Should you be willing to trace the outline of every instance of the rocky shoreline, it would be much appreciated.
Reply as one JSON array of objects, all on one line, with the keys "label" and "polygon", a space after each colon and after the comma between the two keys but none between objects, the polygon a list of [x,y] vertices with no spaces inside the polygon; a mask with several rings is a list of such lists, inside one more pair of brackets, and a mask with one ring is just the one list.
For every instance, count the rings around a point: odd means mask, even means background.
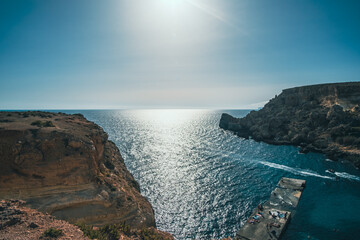
[{"label": "rocky shoreline", "polygon": [[243,118],[235,118],[226,113],[222,114],[219,127],[233,132],[240,137],[251,138],[257,141],[262,141],[270,144],[283,145],[294,145],[300,147],[300,152],[306,153],[311,151],[314,152],[324,153],[329,159],[335,160],[344,159],[353,163],[355,167],[360,168],[360,82],[350,82],[346,83],[324,84],[292,88],[283,90],[281,94],[270,100],[263,108],[258,111],[251,111],[248,115]]},{"label": "rocky shoreline", "polygon": [[125,223],[133,229],[138,230],[155,227],[155,218],[153,208],[146,198],[141,195],[139,185],[127,169],[116,145],[108,139],[108,135],[97,125],[87,120],[80,114],[69,115],[61,113],[33,112],[0,112],[0,174],[0,199],[20,199],[26,201],[26,206],[51,215],[59,219],[74,223],[80,222],[89,225],[98,226]]}]

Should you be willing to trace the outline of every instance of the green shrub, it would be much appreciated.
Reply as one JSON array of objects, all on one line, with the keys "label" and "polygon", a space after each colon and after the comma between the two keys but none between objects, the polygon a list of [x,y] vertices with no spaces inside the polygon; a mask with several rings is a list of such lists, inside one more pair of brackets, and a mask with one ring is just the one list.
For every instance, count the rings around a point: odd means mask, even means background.
[{"label": "green shrub", "polygon": [[61,236],[62,234],[62,230],[60,229],[52,228],[52,227],[48,229],[41,235],[44,237],[57,238]]},{"label": "green shrub", "polygon": [[106,238],[102,237],[100,232],[97,230],[93,230],[93,227],[91,226],[86,225],[83,223],[76,223],[75,225],[79,227],[80,229],[84,234],[86,236],[91,239],[106,240]]},{"label": "green shrub", "polygon": [[84,234],[86,236],[91,239],[106,240],[118,240],[122,234],[128,237],[133,238],[139,238],[142,240],[161,240],[166,239],[153,228],[143,228],[142,230],[134,231],[131,230],[130,226],[125,223],[116,224],[112,224],[106,225],[96,230],[93,229],[93,226],[89,226],[82,223],[76,223],[75,225],[79,227]]},{"label": "green shrub", "polygon": [[150,228],[145,228],[140,231],[140,238],[143,240],[161,240],[164,238],[158,234],[154,229]]},{"label": "green shrub", "polygon": [[33,122],[30,124],[36,126],[41,127],[54,127],[53,123],[50,121],[40,121],[38,120]]},{"label": "green shrub", "polygon": [[100,229],[100,233],[105,236],[107,236],[107,239],[110,240],[118,240],[120,237],[119,230],[120,230],[117,225],[118,224],[113,224],[115,225],[107,225],[103,227]]},{"label": "green shrub", "polygon": [[82,118],[85,118],[83,114],[77,113],[76,113],[72,115],[77,116]]},{"label": "green shrub", "polygon": [[97,230],[94,230],[92,226],[88,226],[82,223],[81,223],[74,224],[79,227],[81,231],[83,231],[84,235],[91,239],[106,240],[118,240],[120,237],[120,233],[130,237],[132,233],[130,228],[127,224],[123,223],[119,224],[113,224],[111,225],[109,224],[102,227]]},{"label": "green shrub", "polygon": [[44,125],[44,127],[54,127],[53,123],[50,121],[46,121]]}]

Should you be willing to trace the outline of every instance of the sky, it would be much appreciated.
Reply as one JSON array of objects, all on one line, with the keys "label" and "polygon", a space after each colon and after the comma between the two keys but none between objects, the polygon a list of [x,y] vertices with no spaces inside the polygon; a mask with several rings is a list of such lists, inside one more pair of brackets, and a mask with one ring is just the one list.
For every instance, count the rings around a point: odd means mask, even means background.
[{"label": "sky", "polygon": [[110,0],[0,0],[0,109],[112,109],[145,108],[200,108],[223,109],[258,108],[286,88],[305,85],[337,82],[360,81],[360,1],[318,0]]}]

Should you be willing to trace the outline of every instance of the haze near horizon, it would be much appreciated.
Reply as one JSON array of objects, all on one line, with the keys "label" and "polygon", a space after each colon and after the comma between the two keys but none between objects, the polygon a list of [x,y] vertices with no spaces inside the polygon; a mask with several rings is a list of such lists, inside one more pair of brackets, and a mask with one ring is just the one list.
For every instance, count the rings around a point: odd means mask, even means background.
[{"label": "haze near horizon", "polygon": [[360,1],[311,0],[297,1],[276,0],[272,1],[230,0],[114,0],[108,1],[82,0],[76,1],[2,0],[0,6],[0,109],[82,109],[157,108],[257,108],[285,88],[304,85],[339,82],[360,81]]}]

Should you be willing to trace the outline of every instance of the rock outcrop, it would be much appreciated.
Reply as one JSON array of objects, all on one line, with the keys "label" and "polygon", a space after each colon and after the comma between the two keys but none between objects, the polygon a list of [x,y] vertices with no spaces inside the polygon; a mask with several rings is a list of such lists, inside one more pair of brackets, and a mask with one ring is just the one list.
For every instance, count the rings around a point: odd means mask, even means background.
[{"label": "rock outcrop", "polygon": [[154,212],[149,202],[140,193],[139,186],[126,167],[118,149],[113,142],[109,141],[107,135],[102,128],[87,120],[80,114],[69,115],[60,113],[30,112],[0,112],[0,199],[19,199],[26,200],[27,206],[55,216],[59,219],[66,220],[72,223],[79,222],[97,226],[124,222],[135,229],[141,229],[145,227],[155,227]]},{"label": "rock outcrop", "polygon": [[22,206],[25,202],[17,200],[12,200],[6,201],[2,200],[0,203],[0,240],[9,240],[7,239],[17,240],[44,239],[42,240],[51,239],[55,239],[62,240],[74,239],[81,240],[88,240],[89,238],[85,237],[82,231],[77,227],[65,221],[56,219],[52,216],[48,214],[44,214],[35,210]]},{"label": "rock outcrop", "polygon": [[346,159],[350,161],[358,168],[360,167],[360,82],[351,82],[347,83],[325,84],[292,88],[283,90],[281,94],[272,99],[259,111],[251,111],[246,117],[239,119],[224,113],[221,118],[220,123],[221,128],[232,131],[241,137],[248,138],[250,137],[257,141],[263,141],[272,144],[284,144],[300,146],[300,151],[305,153],[311,151],[323,153],[333,160]]},{"label": "rock outcrop", "polygon": [[110,239],[133,240],[141,240],[145,239],[152,240],[173,240],[174,238],[170,234],[158,230],[153,227],[144,228],[140,230],[136,229],[134,230],[124,223],[120,224],[107,225],[100,228],[81,224],[77,226],[71,224],[63,220],[59,220],[49,214],[44,214],[33,209],[25,207],[25,202],[20,200],[0,200],[0,240],[39,240],[37,239],[46,240],[55,239],[64,240],[68,240],[72,239],[81,240],[95,239]]}]

